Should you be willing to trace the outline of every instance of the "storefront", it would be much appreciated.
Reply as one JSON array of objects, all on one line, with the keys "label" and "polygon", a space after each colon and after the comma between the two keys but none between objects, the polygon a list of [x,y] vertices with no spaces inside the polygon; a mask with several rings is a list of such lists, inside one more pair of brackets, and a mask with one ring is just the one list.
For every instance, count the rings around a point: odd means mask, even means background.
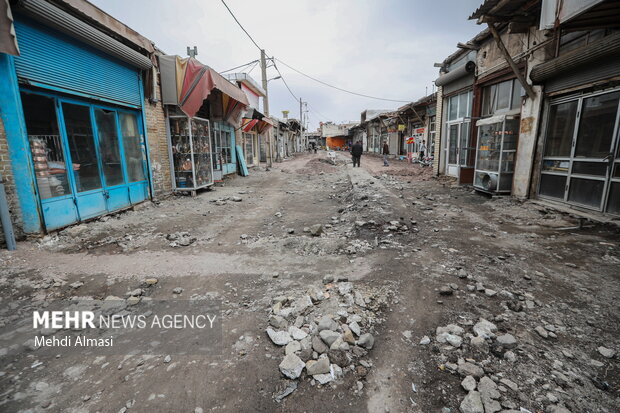
[{"label": "storefront", "polygon": [[441,148],[443,149],[440,158],[440,169],[447,175],[457,177],[460,183],[471,183],[473,175],[475,145],[471,122],[474,100],[473,86],[475,78],[476,65],[474,61],[476,52],[472,51],[445,65],[447,73],[442,74],[435,82],[437,86],[442,86],[443,101]]},{"label": "storefront", "polygon": [[545,140],[538,193],[541,198],[558,201],[601,212],[620,215],[620,138],[618,120],[620,116],[620,88],[551,99],[546,112]]},{"label": "storefront", "polygon": [[[15,29],[21,55],[14,57],[3,55],[0,76],[5,83],[0,98],[3,112],[16,114],[5,122],[14,174],[35,183],[31,190],[26,182],[18,188],[25,232],[38,232],[42,229],[53,230],[140,203],[150,197],[147,139],[144,125],[142,71],[153,66],[149,58],[83,23],[76,29],[76,18],[48,3],[29,1],[15,11]],[[115,57],[105,52],[115,49]],[[89,45],[82,40],[89,37]]]},{"label": "storefront", "polygon": [[[495,78],[494,83],[480,81],[482,97],[481,108],[481,119],[476,122],[477,130],[477,143],[474,178],[474,187],[479,190],[491,193],[505,193],[510,194],[512,190],[520,123],[521,102],[524,91],[516,78],[505,79],[506,75]],[[510,73],[508,76],[515,76]]]},{"label": "storefront", "polygon": [[620,214],[620,32],[597,30],[573,32],[560,37],[558,56],[534,67],[530,76],[534,83],[544,84],[545,99],[537,157],[537,168],[534,172],[533,190],[540,199],[562,203],[571,207],[616,216]]},{"label": "storefront", "polygon": [[237,169],[236,156],[235,128],[241,124],[241,116],[248,104],[245,94],[217,72],[193,58],[182,58],[178,56],[159,56],[162,85],[162,97],[169,122],[169,150],[175,191],[188,191],[194,194],[196,190],[210,186],[217,181],[221,181],[226,174],[235,173]]},{"label": "storefront", "polygon": [[244,156],[248,167],[257,166],[262,162],[267,162],[268,158],[271,154],[269,152],[269,131],[273,126],[273,122],[255,109],[250,109],[242,120],[242,133]]}]

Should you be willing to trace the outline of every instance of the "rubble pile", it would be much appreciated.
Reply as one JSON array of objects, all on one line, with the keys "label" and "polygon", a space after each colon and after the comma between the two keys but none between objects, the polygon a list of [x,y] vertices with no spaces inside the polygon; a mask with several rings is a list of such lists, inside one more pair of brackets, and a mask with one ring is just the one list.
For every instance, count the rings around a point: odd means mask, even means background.
[{"label": "rubble pile", "polygon": [[325,385],[331,382],[338,383],[348,373],[354,374],[359,382],[356,386],[361,390],[364,379],[373,363],[365,358],[375,345],[375,326],[383,321],[377,314],[387,305],[387,293],[357,289],[346,278],[326,276],[321,286],[309,285],[305,292],[294,297],[280,296],[273,298],[266,333],[272,342],[283,349],[283,357],[279,365],[280,374],[291,380],[309,380],[312,385]]},{"label": "rubble pile", "polygon": [[[506,326],[507,317],[499,315],[491,321],[481,317],[476,323],[462,316],[459,323],[436,327],[434,339],[426,335],[418,343],[431,349],[439,369],[457,375],[462,379],[461,386],[464,391],[459,407],[461,413],[531,412],[542,411],[569,413],[579,411],[580,407],[573,403],[577,400],[585,400],[595,392],[594,387],[605,391],[606,383],[574,363],[580,358],[558,344],[544,350],[532,344],[541,339],[546,343],[550,340],[558,341],[558,334],[566,334],[566,328],[553,325],[538,326],[530,331],[511,334]],[[609,360],[615,356],[615,351],[602,346],[596,349],[600,358]],[[596,360],[589,360],[593,367]]]}]

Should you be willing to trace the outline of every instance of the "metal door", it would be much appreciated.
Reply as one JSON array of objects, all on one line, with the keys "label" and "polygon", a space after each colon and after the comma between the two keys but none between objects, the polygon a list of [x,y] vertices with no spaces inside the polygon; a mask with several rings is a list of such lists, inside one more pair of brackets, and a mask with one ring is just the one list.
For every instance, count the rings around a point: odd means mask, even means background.
[{"label": "metal door", "polygon": [[105,194],[107,199],[107,211],[114,211],[131,205],[127,182],[126,170],[122,147],[120,143],[120,131],[116,111],[99,107],[94,107],[93,110],[95,125],[97,139]]},{"label": "metal door", "polygon": [[611,186],[612,167],[614,166],[616,157],[614,153],[617,141],[618,119],[620,96],[620,91],[592,96],[581,99],[577,115],[576,131],[573,142],[567,189],[565,195],[565,200],[570,203],[603,211],[608,193]]},{"label": "metal door", "polygon": [[95,138],[91,116],[91,109],[88,105],[59,101],[60,117],[63,134],[68,144],[71,168],[67,168],[72,171],[75,197],[75,201],[81,220],[97,216],[107,212],[107,194],[103,187],[102,176],[98,152],[98,146]]}]

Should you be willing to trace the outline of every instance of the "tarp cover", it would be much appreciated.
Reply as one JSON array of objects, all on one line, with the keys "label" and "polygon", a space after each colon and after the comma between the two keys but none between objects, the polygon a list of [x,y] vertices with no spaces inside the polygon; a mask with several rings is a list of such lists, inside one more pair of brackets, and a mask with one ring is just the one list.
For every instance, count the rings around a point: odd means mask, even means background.
[{"label": "tarp cover", "polygon": [[[213,89],[219,89],[223,94],[223,107],[227,120],[238,123],[241,112],[249,105],[247,98],[242,91],[214,70],[193,58],[182,58],[175,55],[174,64],[174,77],[163,73],[166,68],[162,64],[162,82],[176,82],[177,101],[180,108],[188,117],[194,117]],[[170,85],[161,85],[165,87]]]}]

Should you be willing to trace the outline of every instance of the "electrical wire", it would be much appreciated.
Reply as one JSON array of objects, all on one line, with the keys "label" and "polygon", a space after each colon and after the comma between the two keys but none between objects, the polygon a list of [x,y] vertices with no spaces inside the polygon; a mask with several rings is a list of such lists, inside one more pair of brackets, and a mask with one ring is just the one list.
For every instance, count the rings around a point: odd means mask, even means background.
[{"label": "electrical wire", "polygon": [[378,100],[386,101],[404,103],[408,103],[412,100],[401,100],[385,98],[377,97],[347,90],[320,80],[304,73],[297,69],[289,65],[281,60],[277,58],[275,60],[281,63],[290,69],[308,78],[325,86],[351,94],[362,97]]},{"label": "electrical wire", "polygon": [[285,79],[282,75],[274,61],[274,67],[275,69],[278,73],[287,89],[291,95],[292,95],[296,102],[300,101],[299,100],[295,94],[292,91]]},{"label": "electrical wire", "polygon": [[229,7],[224,0],[221,0],[224,5],[235,21],[239,26],[245,33],[257,48],[262,51],[263,50],[252,37],[247,30],[243,27]]},{"label": "electrical wire", "polygon": [[252,71],[258,66],[259,62],[258,60],[247,72],[248,75],[251,74]]},{"label": "electrical wire", "polygon": [[220,74],[228,72],[241,68],[252,65],[252,64],[256,64],[260,61],[258,60],[254,60],[254,61],[247,63],[243,65],[237,66],[233,68],[219,72]]}]

